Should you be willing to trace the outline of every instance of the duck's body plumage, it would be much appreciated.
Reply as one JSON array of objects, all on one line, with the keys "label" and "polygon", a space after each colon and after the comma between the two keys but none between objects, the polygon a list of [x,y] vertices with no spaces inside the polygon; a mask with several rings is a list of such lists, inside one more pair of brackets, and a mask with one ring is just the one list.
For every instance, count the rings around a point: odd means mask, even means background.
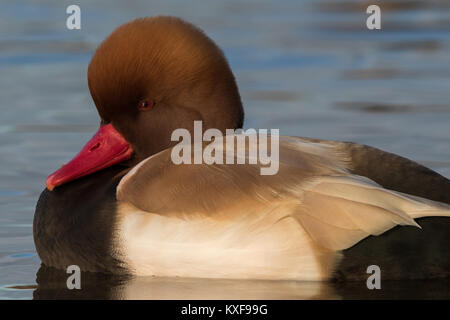
[{"label": "duck's body plumage", "polygon": [[[278,167],[276,175],[261,175],[263,163],[249,164],[248,151],[254,142],[249,142],[242,164],[235,157],[227,164],[174,164],[170,155],[176,143],[170,139],[175,128],[194,133],[194,121],[203,121],[203,130],[214,129],[222,133],[243,126],[243,109],[234,77],[222,52],[202,31],[179,19],[170,17],[155,17],[135,20],[116,29],[96,51],[89,67],[88,76],[89,87],[101,119],[100,129],[75,158],[50,176],[36,208],[34,223],[34,235],[37,252],[45,265],[62,269],[74,264],[86,271],[143,275],[222,278],[325,280],[335,277],[347,279],[354,278],[354,270],[366,272],[367,264],[383,264],[383,270],[394,270],[392,278],[428,276],[426,270],[433,270],[433,276],[450,276],[450,254],[439,251],[442,243],[446,245],[450,239],[444,228],[449,227],[450,180],[412,161],[371,147],[350,143],[291,137],[280,137]],[[444,223],[431,223],[426,235],[434,241],[407,234],[396,226],[418,226],[415,219],[446,219]],[[420,272],[401,273],[398,265]],[[225,148],[221,139],[212,142],[218,148]],[[399,248],[397,239],[409,240]],[[407,264],[412,261],[418,262],[415,269]],[[431,249],[419,244],[434,243]],[[433,239],[433,231],[441,228]]]},{"label": "duck's body plumage", "polygon": [[[115,200],[98,188],[96,193],[103,196],[104,204],[90,210],[108,213],[112,227],[105,256],[109,256],[110,269],[140,275],[194,277],[318,280],[331,279],[342,258],[341,251],[351,247],[370,235],[378,235],[398,225],[418,226],[413,219],[428,216],[450,216],[450,206],[440,203],[386,189],[372,180],[352,173],[353,162],[348,150],[348,144],[329,141],[314,141],[293,137],[280,137],[279,173],[272,176],[259,175],[261,164],[223,165],[175,165],[171,160],[171,148],[146,159],[125,175],[122,170],[117,178],[110,180],[112,190],[116,190]],[[66,236],[75,236],[74,230],[67,230]],[[107,209],[107,202],[114,202],[113,209]],[[85,269],[98,270],[93,266]]]}]

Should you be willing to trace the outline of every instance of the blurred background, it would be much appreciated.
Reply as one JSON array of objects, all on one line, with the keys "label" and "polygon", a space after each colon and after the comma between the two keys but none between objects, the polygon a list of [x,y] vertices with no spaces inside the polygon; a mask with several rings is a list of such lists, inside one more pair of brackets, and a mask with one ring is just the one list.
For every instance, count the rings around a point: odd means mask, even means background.
[{"label": "blurred background", "polygon": [[[88,90],[86,72],[90,58],[98,45],[115,27],[134,18],[161,14],[178,16],[199,26],[224,50],[237,79],[246,112],[245,128],[279,128],[281,134],[350,141],[367,144],[410,158],[450,178],[450,0],[393,0],[389,1],[315,0],[176,1],[172,0],[148,1],[46,1],[0,0],[0,299],[17,298],[32,298],[40,262],[35,252],[32,234],[32,222],[36,201],[44,186],[46,176],[74,156],[95,131],[99,120]],[[382,29],[370,31],[366,27],[366,9],[371,3],[381,6]],[[67,30],[66,25],[66,7],[74,3],[81,7],[81,30]],[[340,297],[325,290],[325,297]],[[299,298],[297,287],[291,286]]]}]

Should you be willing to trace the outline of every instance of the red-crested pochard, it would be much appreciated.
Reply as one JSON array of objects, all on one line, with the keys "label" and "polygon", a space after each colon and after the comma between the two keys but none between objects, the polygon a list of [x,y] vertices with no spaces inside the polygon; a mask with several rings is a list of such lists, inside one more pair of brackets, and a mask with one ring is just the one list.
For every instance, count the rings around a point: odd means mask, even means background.
[{"label": "red-crested pochard", "polygon": [[[448,246],[449,232],[435,231],[441,227],[449,231],[450,201],[450,180],[410,160],[365,145],[291,137],[279,137],[279,172],[274,175],[260,175],[261,164],[173,164],[171,150],[177,142],[170,141],[174,129],[185,128],[192,134],[195,120],[202,120],[203,129],[216,128],[222,132],[243,127],[244,113],[235,79],[221,50],[201,30],[178,18],[161,16],[135,20],[117,28],[97,49],[88,68],[89,89],[101,119],[100,129],[74,159],[49,176],[36,208],[34,223],[34,237],[37,251],[44,265],[60,268],[75,265],[86,271],[140,275],[221,278],[324,280],[334,278],[352,279],[365,276],[368,265],[376,264],[391,278],[418,278],[450,275],[450,254],[438,246]],[[423,229],[397,226],[418,226],[419,221]]]}]

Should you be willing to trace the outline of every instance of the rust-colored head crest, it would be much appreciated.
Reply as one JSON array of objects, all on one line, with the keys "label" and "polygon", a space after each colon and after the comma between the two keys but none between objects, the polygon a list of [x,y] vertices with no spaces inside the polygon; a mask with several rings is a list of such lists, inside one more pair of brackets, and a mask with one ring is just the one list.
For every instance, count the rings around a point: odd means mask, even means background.
[{"label": "rust-colored head crest", "polygon": [[[232,73],[222,52],[211,39],[195,26],[175,17],[159,16],[136,19],[119,27],[99,46],[92,59],[88,71],[88,79],[90,91],[101,117],[107,121],[114,120],[115,113],[136,112],[143,101],[150,101],[156,106],[162,103],[169,105],[175,103],[187,108],[198,108],[199,100],[201,105],[219,104],[231,114],[238,116],[236,112],[242,109],[238,90]],[[222,105],[224,99],[229,106]]]}]

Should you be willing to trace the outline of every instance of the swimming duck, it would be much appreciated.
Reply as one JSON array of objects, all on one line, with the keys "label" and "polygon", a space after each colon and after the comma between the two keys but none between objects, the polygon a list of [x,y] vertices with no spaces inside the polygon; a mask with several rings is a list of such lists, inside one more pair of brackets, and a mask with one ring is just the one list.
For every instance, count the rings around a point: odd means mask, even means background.
[{"label": "swimming duck", "polygon": [[[36,207],[33,229],[36,248],[43,265],[64,269],[75,264],[85,271],[141,275],[241,279],[274,279],[327,280],[339,277],[351,279],[356,270],[365,270],[370,262],[394,270],[392,278],[402,277],[397,265],[413,270],[414,266],[401,259],[402,254],[419,258],[421,250],[414,252],[418,242],[424,242],[419,225],[424,217],[432,217],[434,227],[448,221],[450,214],[450,180],[408,159],[370,147],[353,143],[279,136],[279,169],[276,175],[260,175],[261,163],[231,164],[175,164],[170,158],[176,143],[170,139],[173,131],[182,127],[193,134],[195,121],[202,121],[203,130],[214,128],[223,133],[228,129],[243,128],[244,113],[236,81],[223,53],[200,29],[178,18],[160,16],[134,20],[119,27],[98,47],[88,67],[88,83],[90,92],[100,117],[100,128],[74,159],[49,176]],[[446,264],[439,269],[433,262],[429,269],[419,266],[417,270],[440,269],[435,275],[448,276]],[[409,240],[397,253],[389,244]],[[384,251],[376,259],[372,254],[378,250]],[[439,256],[450,256],[447,251]]]}]

